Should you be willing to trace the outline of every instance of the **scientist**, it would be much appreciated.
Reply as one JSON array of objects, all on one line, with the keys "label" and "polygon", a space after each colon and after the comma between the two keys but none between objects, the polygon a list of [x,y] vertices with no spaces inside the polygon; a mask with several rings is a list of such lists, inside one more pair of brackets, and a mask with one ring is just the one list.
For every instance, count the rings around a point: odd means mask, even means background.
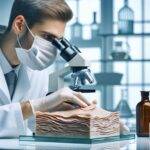
[{"label": "scientist", "polygon": [[72,17],[72,12],[71,10],[64,0],[15,0],[12,8],[9,22],[8,27],[5,33],[0,40],[0,137],[17,137],[20,135],[25,135],[27,127],[25,121],[27,119],[33,115],[35,111],[43,111],[52,110],[59,106],[63,104],[66,100],[77,104],[82,107],[86,107],[90,103],[79,93],[75,92],[68,88],[63,88],[48,96],[45,95],[48,93],[48,71],[45,69],[53,63],[57,55],[57,50],[49,40],[54,37],[59,38],[63,37],[66,25],[66,24]]}]

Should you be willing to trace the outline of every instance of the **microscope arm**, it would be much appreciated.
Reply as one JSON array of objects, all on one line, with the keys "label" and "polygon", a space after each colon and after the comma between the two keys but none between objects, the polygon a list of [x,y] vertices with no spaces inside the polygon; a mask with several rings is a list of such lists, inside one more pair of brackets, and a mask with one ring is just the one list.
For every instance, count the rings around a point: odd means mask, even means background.
[{"label": "microscope arm", "polygon": [[49,75],[49,92],[54,92],[61,88],[63,88],[65,84],[64,79],[65,76],[71,73],[72,73],[72,68],[69,66],[67,66],[62,69],[58,70],[54,72]]}]

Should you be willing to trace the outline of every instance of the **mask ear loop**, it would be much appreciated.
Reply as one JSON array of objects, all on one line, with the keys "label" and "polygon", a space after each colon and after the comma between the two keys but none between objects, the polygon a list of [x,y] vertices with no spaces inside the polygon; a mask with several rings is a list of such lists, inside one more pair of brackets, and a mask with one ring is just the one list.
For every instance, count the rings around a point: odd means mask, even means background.
[{"label": "mask ear loop", "polygon": [[17,41],[21,49],[23,49],[19,39],[19,35],[17,35]]},{"label": "mask ear loop", "polygon": [[[34,39],[35,37],[35,36],[30,29],[27,24],[26,21],[24,22],[26,27],[30,33],[33,37]],[[21,49],[23,50],[22,46],[19,39],[19,35],[17,35],[17,41]],[[28,50],[24,49],[26,52],[30,52]]]},{"label": "mask ear loop", "polygon": [[30,52],[28,50],[24,49],[23,48],[21,44],[19,39],[19,35],[17,35],[17,41],[21,49],[27,52]]},{"label": "mask ear loop", "polygon": [[30,29],[25,20],[24,24],[25,22],[25,25],[29,31],[30,33],[33,37],[34,39],[35,37],[35,36]]},{"label": "mask ear loop", "polygon": [[[17,36],[17,41],[21,49],[23,49],[19,39],[19,33]],[[33,33],[32,33],[27,24],[25,20],[24,24],[25,22],[25,25],[33,37],[34,37]]]}]

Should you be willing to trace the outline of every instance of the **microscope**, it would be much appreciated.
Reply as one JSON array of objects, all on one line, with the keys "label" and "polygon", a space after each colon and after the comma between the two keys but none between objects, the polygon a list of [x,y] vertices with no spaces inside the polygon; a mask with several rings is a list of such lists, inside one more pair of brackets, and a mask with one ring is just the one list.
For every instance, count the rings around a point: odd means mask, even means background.
[{"label": "microscope", "polygon": [[50,93],[54,92],[59,89],[64,87],[65,85],[64,77],[70,74],[71,74],[71,81],[72,85],[69,86],[71,89],[78,92],[87,93],[95,92],[94,84],[95,80],[89,68],[89,64],[88,63],[83,57],[81,54],[80,50],[75,46],[70,43],[67,39],[63,38],[59,39],[55,38],[52,40],[52,44],[59,50],[60,50],[60,56],[66,61],[68,65],[61,69],[54,72],[49,75],[49,89]]}]

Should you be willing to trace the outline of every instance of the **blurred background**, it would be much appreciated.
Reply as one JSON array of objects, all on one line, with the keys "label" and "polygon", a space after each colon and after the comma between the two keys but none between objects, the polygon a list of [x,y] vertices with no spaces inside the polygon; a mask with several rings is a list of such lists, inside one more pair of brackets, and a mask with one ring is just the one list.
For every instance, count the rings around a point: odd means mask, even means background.
[{"label": "blurred background", "polygon": [[[74,12],[74,16],[72,20],[68,25],[65,36],[74,44],[79,47],[82,52],[87,60],[91,61],[91,69],[94,73],[97,81],[96,88],[96,92],[93,97],[97,99],[99,107],[109,110],[114,111],[120,111],[122,117],[127,121],[131,118],[135,118],[135,106],[141,99],[140,95],[140,91],[150,89],[150,79],[149,75],[150,71],[150,16],[149,12],[150,0],[67,0],[67,2],[70,6]],[[0,0],[0,15],[1,33],[4,28],[2,26],[7,26],[11,7],[14,0],[5,0],[7,1]],[[58,58],[55,64],[49,68],[50,71],[64,67],[65,62],[60,58]]]}]

